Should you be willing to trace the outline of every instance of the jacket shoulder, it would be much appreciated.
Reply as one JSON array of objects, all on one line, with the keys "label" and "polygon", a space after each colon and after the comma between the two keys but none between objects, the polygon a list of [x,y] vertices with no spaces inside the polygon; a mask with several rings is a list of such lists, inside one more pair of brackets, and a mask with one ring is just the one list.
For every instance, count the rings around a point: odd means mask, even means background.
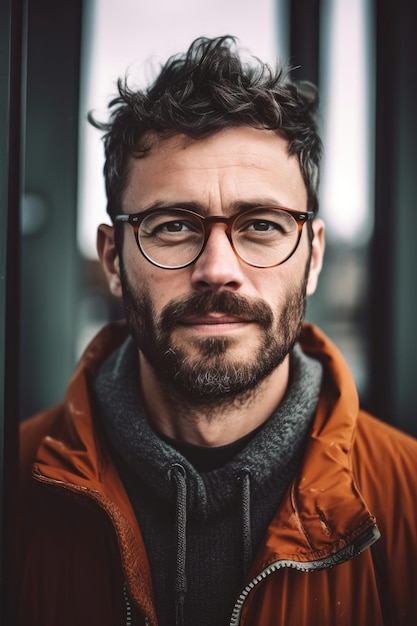
[{"label": "jacket shoulder", "polygon": [[366,452],[369,459],[377,466],[381,463],[393,463],[395,467],[404,464],[410,464],[412,468],[417,469],[417,439],[401,431],[395,427],[361,410],[358,417],[356,433],[353,450],[354,454],[362,456]]},{"label": "jacket shoulder", "polygon": [[417,440],[392,426],[362,411],[359,415],[352,450],[352,469],[359,489],[364,496],[369,506],[380,520],[397,515],[401,506],[401,513],[411,520],[417,518],[417,492],[416,488],[417,466]]},{"label": "jacket shoulder", "polygon": [[361,493],[371,512],[375,517],[381,538],[371,547],[371,553],[375,568],[379,593],[384,603],[386,613],[390,615],[387,621],[394,623],[408,624],[415,623],[416,605],[414,596],[409,591],[417,588],[417,527],[415,521],[417,517],[417,491],[416,487],[417,467],[417,440],[389,425],[366,414],[359,415],[352,451],[352,463],[356,486]]}]

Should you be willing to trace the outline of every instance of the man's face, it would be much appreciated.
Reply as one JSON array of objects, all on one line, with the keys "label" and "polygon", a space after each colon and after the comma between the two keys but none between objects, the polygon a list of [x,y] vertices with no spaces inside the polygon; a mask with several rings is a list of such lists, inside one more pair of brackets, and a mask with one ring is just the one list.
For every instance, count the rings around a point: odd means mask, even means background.
[{"label": "man's face", "polygon": [[[150,367],[163,385],[174,392],[207,402],[244,394],[254,388],[283,362],[297,337],[304,314],[306,293],[313,293],[321,265],[322,245],[322,224],[316,220],[311,269],[308,235],[305,227],[299,247],[291,258],[279,267],[257,268],[246,265],[235,256],[222,224],[218,223],[213,227],[203,254],[189,267],[173,270],[158,268],[147,261],[138,249],[132,228],[126,224],[121,258],[114,256],[113,293],[123,296],[128,324],[141,352],[142,366]],[[241,127],[222,131],[206,139],[194,140],[179,135],[157,142],[145,158],[131,161],[128,183],[122,199],[122,212],[137,213],[158,205],[188,207],[204,215],[231,216],[246,204],[278,205],[302,212],[307,210],[307,195],[297,159],[288,156],[286,140],[274,132]]]}]

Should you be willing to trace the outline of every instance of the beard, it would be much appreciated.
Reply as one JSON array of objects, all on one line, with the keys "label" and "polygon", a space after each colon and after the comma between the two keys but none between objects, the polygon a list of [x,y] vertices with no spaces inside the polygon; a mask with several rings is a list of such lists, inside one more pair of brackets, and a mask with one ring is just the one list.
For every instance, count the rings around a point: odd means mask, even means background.
[{"label": "beard", "polygon": [[[307,270],[300,284],[288,287],[284,305],[275,313],[267,303],[259,299],[250,299],[230,291],[206,291],[178,300],[173,300],[164,307],[158,318],[148,292],[133,290],[121,262],[121,279],[123,290],[123,299],[127,322],[131,333],[140,350],[152,368],[163,390],[172,397],[200,404],[215,404],[243,399],[283,362],[297,340],[305,314]],[[185,348],[175,344],[173,332],[181,323],[185,316],[203,316],[214,312],[239,316],[255,321],[261,332],[258,348],[244,359],[233,356],[233,346],[236,341],[233,337],[210,337],[194,339],[192,343],[195,355],[190,355]]]}]

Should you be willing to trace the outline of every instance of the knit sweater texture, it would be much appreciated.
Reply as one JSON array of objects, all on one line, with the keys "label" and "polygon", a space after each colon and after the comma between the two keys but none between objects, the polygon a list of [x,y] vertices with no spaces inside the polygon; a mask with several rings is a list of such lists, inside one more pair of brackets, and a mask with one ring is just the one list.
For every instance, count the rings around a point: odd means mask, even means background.
[{"label": "knit sweater texture", "polygon": [[[140,392],[137,347],[129,337],[102,365],[94,382],[96,409],[107,436],[110,448],[139,523],[147,551],[152,575],[155,602],[159,626],[174,626],[179,595],[183,603],[183,622],[185,626],[225,626],[229,624],[233,606],[248,574],[248,567],[299,466],[310,426],[318,401],[322,375],[322,364],[303,354],[297,344],[290,355],[290,381],[286,394],[276,410],[263,427],[237,445],[231,447],[232,459],[224,449],[225,464],[210,471],[198,471],[190,461],[194,457],[181,447],[181,451],[154,432],[147,421]],[[178,520],[179,508],[187,527],[182,538]],[[180,469],[182,476],[180,486],[174,475]],[[186,578],[180,576],[182,567]]]}]

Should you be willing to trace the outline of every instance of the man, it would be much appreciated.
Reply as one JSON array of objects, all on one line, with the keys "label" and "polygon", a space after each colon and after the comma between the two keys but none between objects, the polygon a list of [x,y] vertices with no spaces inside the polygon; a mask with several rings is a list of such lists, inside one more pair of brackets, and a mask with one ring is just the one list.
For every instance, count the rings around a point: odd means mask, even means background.
[{"label": "man", "polygon": [[353,379],[340,353],[318,329],[303,323],[306,297],[315,291],[324,253],[324,224],[317,217],[317,188],[321,146],[314,119],[317,98],[291,83],[285,72],[242,63],[231,38],[198,39],[184,56],[170,58],[149,90],[136,92],[120,82],[108,124],[94,123],[105,132],[107,205],[113,224],[98,227],[98,253],[112,293],[123,299],[127,322],[107,326],[90,344],[75,371],[64,402],[27,422],[22,431],[21,506],[14,603],[18,625],[53,625],[268,626],[377,626],[414,624],[417,617],[417,499],[416,494],[417,442],[360,411]]}]

